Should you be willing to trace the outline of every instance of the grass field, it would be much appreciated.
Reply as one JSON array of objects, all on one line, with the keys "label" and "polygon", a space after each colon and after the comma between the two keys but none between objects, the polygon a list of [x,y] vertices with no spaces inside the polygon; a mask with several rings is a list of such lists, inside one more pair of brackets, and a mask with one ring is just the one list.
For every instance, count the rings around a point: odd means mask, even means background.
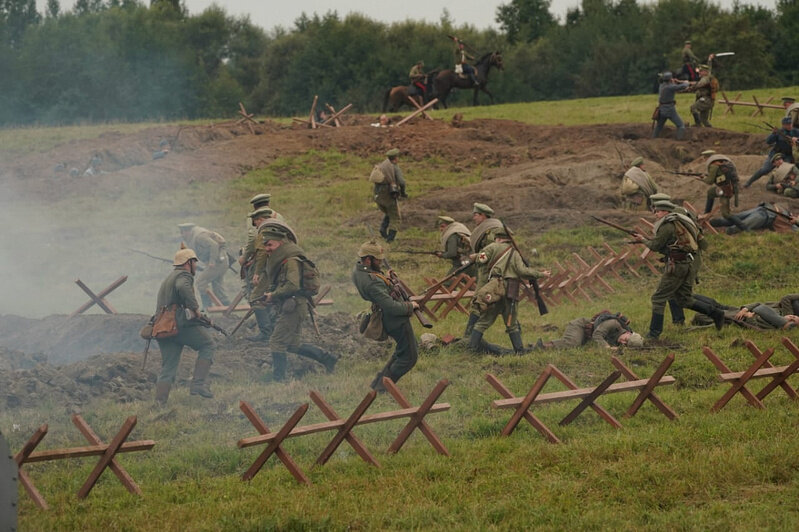
[{"label": "grass field", "polygon": [[[773,363],[788,364],[793,357],[778,344],[781,334],[736,329],[687,331],[668,324],[663,338],[681,346],[670,372],[678,382],[657,392],[680,416],[670,422],[649,403],[632,419],[621,419],[634,394],[609,395],[599,401],[624,425],[617,431],[588,409],[568,427],[557,424],[577,403],[573,402],[536,407],[534,411],[564,442],[552,446],[524,421],[510,437],[499,436],[512,411],[491,409],[490,402],[499,397],[483,378],[488,371],[498,376],[516,395],[525,395],[545,366],[552,363],[582,386],[596,385],[613,371],[608,352],[592,347],[505,357],[474,356],[455,346],[423,353],[416,368],[399,383],[411,402],[418,405],[441,377],[452,383],[440,399],[453,407],[428,419],[453,456],[439,457],[418,432],[396,456],[384,452],[404,424],[400,421],[362,426],[354,431],[381,463],[380,469],[366,465],[345,442],[325,467],[311,467],[333,433],[291,439],[284,448],[311,477],[312,486],[299,486],[274,456],[251,483],[238,478],[263,448],[237,449],[236,440],[256,433],[238,409],[239,399],[250,401],[272,430],[277,430],[312,390],[318,390],[341,416],[347,416],[362,398],[378,364],[343,359],[334,373],[281,384],[266,382],[259,374],[235,384],[214,384],[215,400],[201,402],[181,388],[170,397],[170,408],[161,411],[147,403],[119,404],[98,400],[85,407],[82,415],[103,439],[111,438],[126,416],[136,413],[140,419],[131,439],[155,439],[158,443],[151,452],[122,455],[119,460],[145,492],[141,499],[129,495],[108,471],[85,502],[74,496],[95,463],[91,458],[25,466],[52,509],[40,512],[21,490],[20,530],[528,530],[792,530],[798,516],[799,460],[795,451],[799,406],[779,389],[766,399],[767,410],[749,408],[739,395],[719,414],[708,410],[729,386],[716,383],[716,371],[700,352],[709,344],[733,369],[742,370],[753,360],[739,340],[750,337],[760,348],[777,347]],[[251,192],[266,183],[288,211],[304,208],[298,232],[313,235],[305,241],[333,282],[346,283],[354,258],[340,251],[363,237],[363,228],[341,227],[338,208],[354,214],[373,210],[367,201],[335,206],[332,198],[351,197],[369,163],[339,152],[312,152],[300,157],[287,157],[232,182],[207,184],[190,191],[199,211],[216,202]],[[711,249],[699,291],[727,302],[769,301],[796,290],[795,237],[759,232],[730,238],[710,236]],[[505,118],[543,124],[647,121],[655,100],[653,95],[459,109],[467,119]],[[41,423],[51,424],[42,449],[85,444],[59,404],[36,409],[0,411],[0,428],[16,451]],[[621,241],[619,234],[595,228],[571,228],[534,236],[520,235],[522,249],[538,248],[543,263],[600,240]],[[649,296],[658,280],[653,277],[623,285],[590,307],[625,310],[638,330],[645,330],[649,316]],[[520,311],[526,342],[559,335],[543,329],[544,323],[561,327],[573,317],[592,313],[582,305],[563,304],[541,318],[527,305]],[[7,154],[63,142],[63,137],[46,129],[0,130],[0,143]],[[415,161],[416,191],[454,184],[456,179],[440,161]],[[662,348],[624,352],[619,356],[641,376],[649,376],[670,351]],[[424,258],[394,263],[415,287],[427,268],[441,268],[440,260]],[[354,313],[367,306],[352,292],[336,299],[336,310]],[[749,119],[718,115],[717,124],[744,132]],[[465,317],[453,314],[433,331],[460,332]],[[240,229],[240,208],[230,200],[224,223]],[[369,413],[398,408],[389,397],[379,395]],[[87,138],[104,130],[101,126],[62,133],[69,138]],[[410,234],[435,246],[436,236],[432,228]],[[302,175],[324,176],[325,186],[306,187]],[[302,425],[326,420],[312,405]],[[488,340],[508,343],[499,325],[489,330]],[[760,100],[789,90],[754,91]],[[304,201],[290,200],[299,189]],[[550,383],[545,392],[562,388]],[[799,343],[799,332],[787,334]]]}]

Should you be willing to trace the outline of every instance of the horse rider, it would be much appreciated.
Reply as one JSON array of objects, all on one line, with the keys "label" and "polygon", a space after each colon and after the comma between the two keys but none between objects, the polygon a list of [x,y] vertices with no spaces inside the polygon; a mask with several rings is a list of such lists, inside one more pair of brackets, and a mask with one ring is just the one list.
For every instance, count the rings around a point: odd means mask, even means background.
[{"label": "horse rider", "polygon": [[411,91],[409,91],[410,95],[420,95],[424,97],[426,92],[425,82],[426,76],[423,69],[424,68],[424,64],[423,60],[419,60],[416,64],[414,64],[410,70],[409,75],[411,86]]},{"label": "horse rider", "polygon": [[456,65],[455,69],[456,73],[460,74],[462,73],[468,75],[471,79],[475,87],[478,87],[480,84],[477,78],[475,70],[468,62],[470,60],[474,60],[474,57],[466,51],[464,42],[454,37],[455,42],[457,43],[457,47],[455,51]]}]

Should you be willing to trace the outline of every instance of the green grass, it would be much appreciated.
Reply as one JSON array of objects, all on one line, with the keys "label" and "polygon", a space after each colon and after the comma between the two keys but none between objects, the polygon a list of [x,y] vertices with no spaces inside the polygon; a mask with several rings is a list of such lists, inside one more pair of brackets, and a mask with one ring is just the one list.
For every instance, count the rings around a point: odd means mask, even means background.
[{"label": "green grass", "polygon": [[[749,408],[739,395],[719,414],[708,410],[729,386],[717,383],[716,371],[700,352],[708,344],[733,369],[742,370],[754,359],[738,342],[750,337],[762,348],[777,346],[774,364],[788,364],[793,357],[777,343],[780,335],[735,329],[686,331],[667,323],[664,339],[682,345],[669,372],[678,384],[658,389],[658,395],[681,416],[670,422],[648,402],[633,419],[621,418],[634,396],[630,393],[606,396],[599,402],[621,420],[624,428],[616,431],[589,409],[568,427],[557,424],[577,404],[573,402],[536,407],[534,411],[565,443],[551,446],[524,421],[509,438],[499,436],[512,411],[491,409],[491,401],[499,398],[483,377],[493,372],[517,395],[525,394],[546,365],[552,363],[582,386],[596,385],[613,371],[607,351],[592,347],[500,358],[470,355],[458,347],[442,347],[422,354],[418,364],[399,384],[412,403],[418,405],[441,377],[452,382],[440,400],[451,404],[450,410],[427,419],[453,455],[448,458],[437,455],[418,432],[396,456],[384,453],[404,424],[402,420],[359,427],[354,431],[381,463],[380,469],[366,465],[345,442],[324,468],[312,465],[333,434],[325,433],[289,440],[284,447],[312,479],[312,486],[299,486],[274,456],[251,483],[238,479],[263,448],[238,449],[234,442],[257,433],[238,409],[238,400],[248,400],[273,431],[278,429],[313,390],[318,390],[341,416],[347,416],[361,400],[374,373],[386,358],[385,347],[376,345],[373,361],[355,360],[345,354],[334,375],[309,375],[302,381],[272,383],[258,375],[243,375],[239,382],[213,383],[216,398],[208,402],[189,395],[183,386],[173,392],[168,410],[156,410],[148,402],[121,404],[99,399],[83,407],[84,417],[103,439],[109,440],[127,416],[136,413],[140,420],[130,439],[156,439],[153,451],[123,455],[118,458],[145,492],[142,499],[129,495],[108,471],[85,502],[74,496],[93,466],[93,458],[29,465],[25,468],[52,508],[40,512],[21,490],[20,528],[24,530],[334,530],[417,529],[430,530],[611,529],[636,530],[791,529],[798,515],[794,504],[799,494],[799,465],[795,451],[797,406],[779,389],[766,399],[764,412]],[[266,187],[274,194],[276,206],[304,236],[304,244],[336,291],[336,310],[354,313],[367,307],[348,281],[356,247],[368,234],[360,220],[377,220],[363,177],[379,158],[366,159],[335,151],[310,151],[302,155],[281,158],[232,182],[196,184],[186,187],[183,199],[224,234],[243,234],[243,204]],[[789,235],[762,233],[711,237],[699,292],[733,303],[775,299],[794,288],[799,269]],[[459,109],[468,119],[505,117],[536,123],[587,123],[594,120],[632,122],[648,116],[655,97],[640,97]],[[639,331],[647,328],[650,295],[658,281],[652,276],[613,285],[615,292],[588,303],[556,305],[542,318],[526,303],[519,309],[526,342],[557,337],[569,319],[605,308],[624,310]],[[37,409],[0,411],[0,428],[15,452],[42,422],[51,425],[41,449],[86,445],[61,405],[49,404]],[[107,206],[134,228],[146,229],[154,242],[176,238],[156,215],[172,206],[172,197],[155,197],[127,182]],[[616,245],[624,237],[592,226],[518,235],[522,249],[538,248],[542,266],[605,239]],[[482,167],[456,174],[444,160],[403,161],[403,170],[413,178],[414,194],[482,180]],[[422,286],[422,275],[441,275],[448,266],[433,257],[394,255],[393,264],[411,286]],[[625,351],[620,357],[641,376],[650,376],[669,350]],[[416,247],[434,249],[438,239],[435,228],[417,227],[403,233]],[[68,224],[89,206],[73,199],[52,206]],[[460,334],[465,316],[453,313],[432,331]],[[369,413],[398,408],[388,396],[378,396]],[[499,323],[486,334],[489,340],[508,345]],[[313,404],[301,425],[326,420]],[[107,228],[86,228],[80,237],[91,240]],[[142,306],[151,307],[153,294],[140,294]],[[722,128],[739,119],[718,116]],[[563,389],[551,381],[544,391]]]}]

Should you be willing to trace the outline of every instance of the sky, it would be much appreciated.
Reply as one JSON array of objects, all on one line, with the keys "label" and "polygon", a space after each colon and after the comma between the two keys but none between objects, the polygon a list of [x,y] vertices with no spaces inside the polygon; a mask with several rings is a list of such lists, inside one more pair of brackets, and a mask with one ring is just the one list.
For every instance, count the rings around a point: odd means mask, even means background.
[{"label": "sky", "polygon": [[[457,2],[450,0],[401,0],[390,2],[383,0],[339,0],[335,2],[319,0],[218,0],[183,0],[191,15],[198,14],[213,3],[222,6],[229,15],[249,15],[251,22],[269,31],[278,25],[290,30],[293,26],[293,22],[304,12],[310,16],[315,12],[322,15],[334,9],[341,18],[350,12],[357,12],[377,21],[390,23],[408,19],[424,20],[435,24],[439,21],[445,8],[449,10],[450,18],[456,26],[470,24],[481,30],[491,27],[498,29],[495,17],[498,6],[509,3],[511,0],[461,0]],[[580,5],[580,0],[552,0],[550,10],[554,15],[562,20],[567,10]],[[776,5],[776,0],[741,0],[742,4],[760,5],[773,10]],[[71,9],[76,0],[61,0],[61,6],[63,10]],[[716,2],[727,9],[732,6],[733,0],[721,0]],[[43,11],[47,0],[37,0],[39,11]],[[142,0],[148,4],[150,0]]]}]

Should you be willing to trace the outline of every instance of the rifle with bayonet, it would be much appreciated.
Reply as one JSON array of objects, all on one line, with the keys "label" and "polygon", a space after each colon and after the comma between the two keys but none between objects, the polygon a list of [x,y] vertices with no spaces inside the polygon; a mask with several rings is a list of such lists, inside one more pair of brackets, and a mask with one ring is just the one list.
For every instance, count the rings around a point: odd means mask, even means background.
[{"label": "rifle with bayonet", "polygon": [[[383,258],[382,263],[388,274],[391,285],[391,290],[396,299],[407,302],[411,302],[410,296],[402,282],[390,266],[387,260]],[[433,324],[429,322],[420,309],[417,308],[412,311],[424,328],[432,328]]]},{"label": "rifle with bayonet", "polygon": [[129,250],[130,251],[144,255],[150,258],[171,264],[173,263],[173,260],[168,259],[150,254],[144,251],[139,250],[131,248],[128,248]]},{"label": "rifle with bayonet", "polygon": [[[217,325],[211,321],[209,317],[208,317],[203,314],[197,314],[197,316],[192,319],[207,328],[211,328],[221,333],[226,337],[231,335],[223,328]],[[191,313],[190,309],[186,309],[186,317],[189,318]]]},{"label": "rifle with bayonet", "polygon": [[475,263],[471,260],[464,260],[458,268],[451,273],[446,276],[436,283],[430,286],[425,290],[424,295],[431,294],[435,293],[438,289],[448,281],[466,270]]},{"label": "rifle with bayonet", "polygon": [[393,253],[411,254],[430,255],[438,255],[439,252],[437,251],[415,250],[411,250],[407,249],[408,250],[394,250]]},{"label": "rifle with bayonet", "polygon": [[695,172],[689,172],[671,171],[667,171],[670,173],[675,175],[688,176],[692,177],[700,181],[704,180],[702,178],[706,176],[706,174],[705,173]]},{"label": "rifle with bayonet", "polygon": [[[540,287],[536,278],[530,279],[530,283],[533,288],[534,294],[540,315],[544,315],[548,313],[548,310],[545,302],[541,296],[540,291]],[[510,231],[503,221],[502,226],[512,246],[519,256],[526,268],[530,266],[528,261],[526,260],[515,241]],[[515,305],[516,301],[514,300],[513,304]],[[509,322],[511,318],[509,315]]]}]

